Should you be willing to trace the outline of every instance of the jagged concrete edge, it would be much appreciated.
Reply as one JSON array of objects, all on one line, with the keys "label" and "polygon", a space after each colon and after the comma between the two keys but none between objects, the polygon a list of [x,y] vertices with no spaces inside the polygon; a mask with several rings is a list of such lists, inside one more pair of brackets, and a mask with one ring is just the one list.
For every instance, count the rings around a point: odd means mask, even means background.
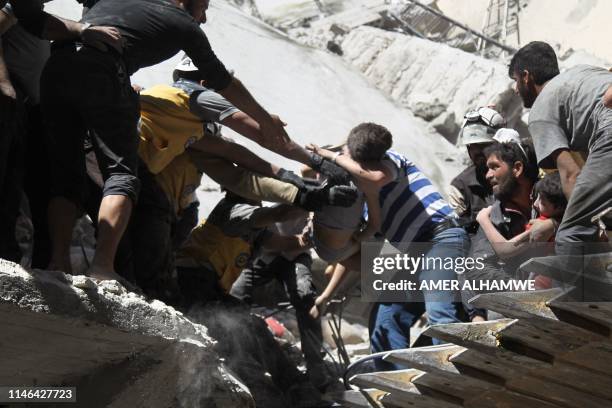
[{"label": "jagged concrete edge", "polygon": [[97,285],[90,281],[91,288],[81,289],[72,285],[73,279],[83,279],[83,277],[73,277],[57,271],[34,270],[29,271],[14,263],[0,259],[0,303],[10,304],[37,313],[45,313],[70,318],[78,318],[141,335],[161,337],[170,340],[187,341],[197,343],[205,347],[211,346],[216,342],[208,336],[206,327],[192,322],[184,317],[182,313],[157,300],[150,301],[133,293],[120,290],[116,293],[112,283],[104,283]]}]

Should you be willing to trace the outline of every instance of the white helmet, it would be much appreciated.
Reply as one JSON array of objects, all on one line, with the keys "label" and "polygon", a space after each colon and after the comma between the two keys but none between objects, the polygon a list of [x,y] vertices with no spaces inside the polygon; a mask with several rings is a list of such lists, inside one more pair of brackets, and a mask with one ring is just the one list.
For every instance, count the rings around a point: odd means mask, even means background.
[{"label": "white helmet", "polygon": [[486,107],[481,108],[467,112],[464,117],[464,121],[459,136],[459,144],[463,145],[467,145],[479,143],[489,143],[494,141],[493,138],[497,130],[505,126],[506,122],[502,115],[493,109]]},{"label": "white helmet", "polygon": [[199,70],[197,66],[193,62],[185,53],[179,62],[176,66],[173,72],[173,80],[176,81],[179,79],[179,72],[194,72]]}]

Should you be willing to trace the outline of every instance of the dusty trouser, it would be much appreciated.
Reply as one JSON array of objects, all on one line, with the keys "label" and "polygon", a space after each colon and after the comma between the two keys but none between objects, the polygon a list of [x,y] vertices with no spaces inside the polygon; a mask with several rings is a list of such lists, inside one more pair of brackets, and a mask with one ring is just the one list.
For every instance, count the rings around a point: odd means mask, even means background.
[{"label": "dusty trouser", "polygon": [[312,307],[317,296],[316,288],[313,283],[311,268],[312,260],[310,254],[300,254],[295,260],[290,261],[281,256],[276,256],[269,264],[257,259],[249,268],[244,270],[232,287],[230,294],[250,304],[252,300],[254,289],[276,279],[282,283],[291,303],[295,309],[301,341],[302,348],[311,380],[315,386],[324,385],[316,382],[323,382],[328,379],[319,371],[324,370],[321,351],[322,347],[322,334],[320,320],[314,319],[309,315],[309,311]]},{"label": "dusty trouser", "polygon": [[131,87],[130,81],[120,57],[113,55],[110,51],[105,53],[91,48],[84,47],[77,51],[72,44],[54,52],[46,66],[41,79],[41,104],[48,133],[52,182],[52,194],[69,200],[78,206],[82,206],[85,200],[87,182],[85,165],[84,140],[88,130],[104,182],[103,196],[114,195],[127,196],[135,202],[139,191],[137,147],[138,143],[137,122],[139,116],[138,97]]},{"label": "dusty trouser", "polygon": [[15,235],[15,229],[22,196],[24,134],[23,129],[22,105],[18,102],[14,109],[0,112],[0,257],[18,263],[22,257]]},{"label": "dusty trouser", "polygon": [[561,254],[577,254],[593,252],[597,252],[597,245],[592,244],[598,240],[598,229],[591,219],[612,205],[612,116],[606,127],[601,130],[601,134],[592,142],[587,160],[578,177],[556,236],[556,253]]}]

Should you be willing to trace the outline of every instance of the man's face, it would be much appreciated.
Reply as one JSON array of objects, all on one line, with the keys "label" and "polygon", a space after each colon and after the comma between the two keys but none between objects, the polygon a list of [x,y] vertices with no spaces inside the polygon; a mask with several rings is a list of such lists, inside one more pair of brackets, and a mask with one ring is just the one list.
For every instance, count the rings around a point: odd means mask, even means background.
[{"label": "man's face", "polygon": [[530,75],[528,71],[523,71],[521,72],[515,72],[512,77],[515,82],[514,87],[514,92],[519,95],[523,101],[524,106],[527,108],[531,108],[533,105],[537,97],[537,92],[535,88],[535,83],[532,76]]},{"label": "man's face", "polygon": [[487,160],[483,152],[486,147],[490,145],[490,143],[475,143],[467,145],[467,148],[469,156],[476,168],[478,173],[484,174],[488,171],[487,164]]},{"label": "man's face", "polygon": [[209,0],[190,0],[187,4],[186,10],[191,14],[195,21],[201,24],[206,23],[207,19],[206,12],[209,6]]},{"label": "man's face", "polygon": [[487,163],[488,171],[486,175],[486,179],[492,187],[492,190],[496,198],[501,201],[505,201],[512,197],[512,196],[517,190],[518,182],[512,170],[513,170],[507,163],[499,159],[496,154],[491,154],[487,159]]}]

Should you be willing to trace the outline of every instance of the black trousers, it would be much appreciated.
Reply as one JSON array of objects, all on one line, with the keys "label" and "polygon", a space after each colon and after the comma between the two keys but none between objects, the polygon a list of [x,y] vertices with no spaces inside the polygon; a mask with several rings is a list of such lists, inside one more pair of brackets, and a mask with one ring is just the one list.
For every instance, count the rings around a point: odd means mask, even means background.
[{"label": "black trousers", "polygon": [[82,207],[86,197],[87,178],[85,164],[84,139],[89,134],[104,182],[103,195],[126,195],[136,202],[140,185],[137,175],[138,163],[138,143],[137,122],[140,114],[138,96],[133,90],[121,59],[109,52],[105,53],[91,48],[84,47],[77,51],[74,46],[69,45],[54,52],[45,66],[41,80],[41,105],[48,134],[52,182],[52,194],[72,201]]}]

